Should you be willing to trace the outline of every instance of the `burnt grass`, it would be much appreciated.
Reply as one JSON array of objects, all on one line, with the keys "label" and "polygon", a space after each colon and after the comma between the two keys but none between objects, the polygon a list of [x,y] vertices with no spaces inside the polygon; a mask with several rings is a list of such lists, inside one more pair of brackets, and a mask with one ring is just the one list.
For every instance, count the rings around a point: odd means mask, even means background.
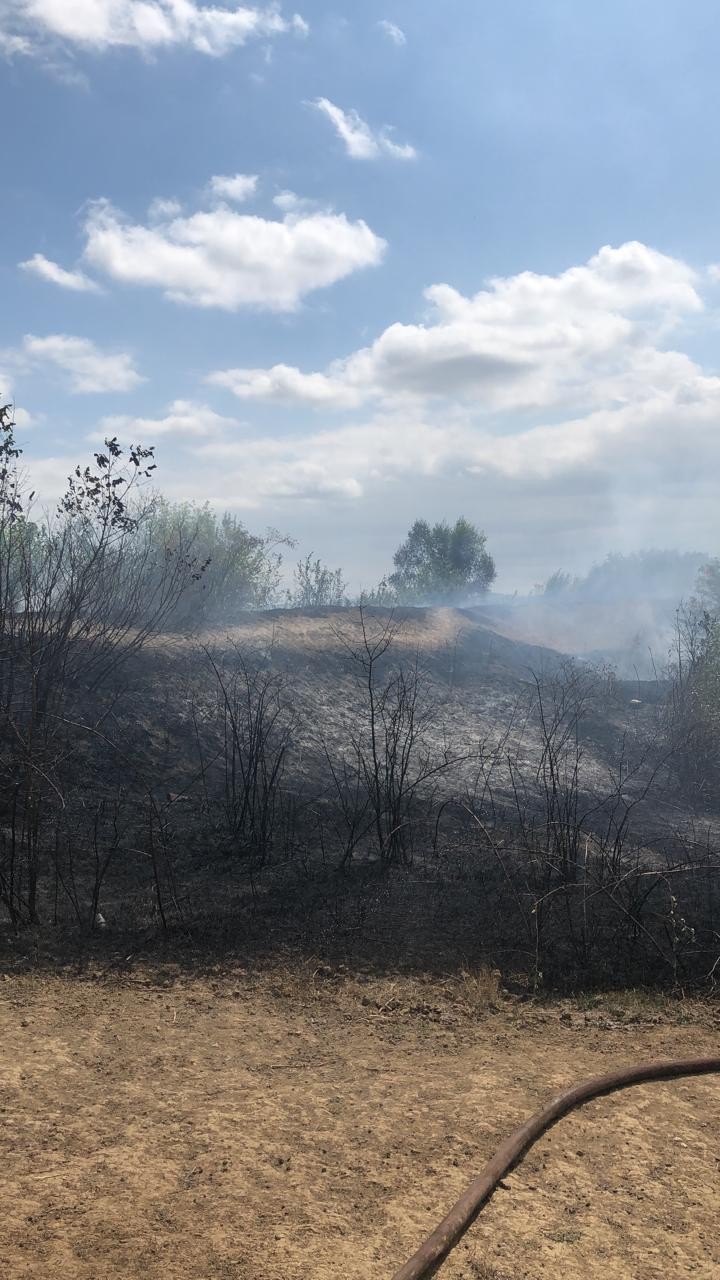
[{"label": "burnt grass", "polygon": [[[358,610],[273,611],[248,615],[232,628],[193,636],[160,636],[126,661],[102,686],[71,685],[38,820],[38,909],[32,922],[0,915],[0,966],[6,971],[74,965],[108,973],[167,958],[196,971],[237,960],[254,967],[288,954],[367,971],[447,973],[483,965],[498,969],[516,991],[632,986],[714,989],[720,925],[719,818],[707,796],[683,792],[666,723],[667,688],[660,682],[617,681],[611,672],[502,635],[473,610],[413,609],[392,617],[376,610],[365,619],[373,639],[392,623],[392,642],[375,664],[372,709]],[[0,861],[15,855],[19,878],[18,813],[6,788],[0,820]]]}]

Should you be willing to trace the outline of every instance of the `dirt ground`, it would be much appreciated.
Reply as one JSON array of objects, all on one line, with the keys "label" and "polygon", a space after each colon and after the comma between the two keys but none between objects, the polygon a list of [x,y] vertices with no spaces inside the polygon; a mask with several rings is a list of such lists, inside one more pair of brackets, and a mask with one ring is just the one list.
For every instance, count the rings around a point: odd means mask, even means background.
[{"label": "dirt ground", "polygon": [[[648,1059],[719,1052],[720,1010],[702,1004],[666,1003],[632,995],[542,1005],[499,994],[489,974],[447,980],[361,978],[311,966],[256,975],[235,971],[195,979],[175,970],[82,978],[7,975],[0,983],[0,1276],[10,1280],[384,1280],[412,1253],[506,1134],[560,1088],[589,1074]],[[720,1077],[638,1087],[591,1104],[553,1129],[508,1179],[440,1273],[449,1280],[579,1280],[692,1276],[704,1280],[720,1275]]]}]

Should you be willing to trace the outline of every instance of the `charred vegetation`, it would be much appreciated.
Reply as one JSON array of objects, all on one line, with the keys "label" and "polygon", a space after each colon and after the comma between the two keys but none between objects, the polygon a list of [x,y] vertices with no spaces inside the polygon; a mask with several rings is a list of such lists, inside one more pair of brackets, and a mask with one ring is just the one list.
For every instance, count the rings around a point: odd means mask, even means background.
[{"label": "charred vegetation", "polygon": [[[140,948],[173,949],[195,963],[236,953],[257,957],[288,949],[342,962],[445,970],[464,964],[497,966],[509,981],[535,989],[624,985],[713,986],[720,961],[720,875],[718,795],[717,630],[710,612],[679,617],[674,663],[651,683],[620,681],[612,671],[502,634],[479,608],[321,603],[345,586],[309,558],[298,578],[313,600],[302,607],[248,612],[239,593],[233,621],[209,627],[205,604],[190,629],[182,601],[200,596],[211,559],[183,525],[171,545],[148,536],[158,509],[142,492],[152,470],[152,450],[123,449],[113,439],[86,470],[77,469],[55,517],[33,523],[19,485],[11,417],[4,411],[0,523],[3,569],[0,618],[0,942],[9,966],[102,954],[114,965]],[[231,549],[267,588],[278,539],[243,546],[237,524],[229,532]]]}]

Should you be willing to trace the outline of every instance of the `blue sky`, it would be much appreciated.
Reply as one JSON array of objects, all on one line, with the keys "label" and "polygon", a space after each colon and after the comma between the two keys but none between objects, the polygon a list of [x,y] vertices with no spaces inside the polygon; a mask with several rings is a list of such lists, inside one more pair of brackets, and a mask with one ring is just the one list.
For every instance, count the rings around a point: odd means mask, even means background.
[{"label": "blue sky", "polygon": [[4,170],[0,267],[0,387],[19,407],[20,436],[34,481],[51,500],[70,468],[106,433],[157,445],[160,484],[170,494],[236,510],[253,530],[277,525],[364,586],[380,577],[413,518],[468,516],[486,529],[504,588],[529,586],[560,566],[579,570],[609,550],[671,545],[717,552],[719,217],[720,26],[710,0],[590,4],[558,0],[328,3],[312,0],[294,7],[171,0],[0,0],[0,93]]}]

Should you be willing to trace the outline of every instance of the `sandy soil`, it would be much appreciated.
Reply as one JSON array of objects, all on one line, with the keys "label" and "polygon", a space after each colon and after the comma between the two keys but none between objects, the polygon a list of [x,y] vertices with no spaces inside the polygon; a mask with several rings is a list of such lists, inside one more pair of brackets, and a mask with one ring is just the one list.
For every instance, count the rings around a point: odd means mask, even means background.
[{"label": "sandy soil", "polygon": [[[612,996],[584,1008],[568,1001],[544,1007],[497,996],[488,977],[433,981],[356,978],[310,967],[256,975],[237,972],[192,979],[175,971],[91,980],[9,976],[0,982],[0,1275],[6,1280],[350,1280],[388,1277],[415,1248],[507,1132],[562,1086],[588,1074],[644,1059],[717,1052],[720,1015],[710,1008]],[[450,1280],[558,1280],[719,1276],[720,1078],[644,1086],[594,1103],[557,1126],[510,1177],[440,1274]]]}]

